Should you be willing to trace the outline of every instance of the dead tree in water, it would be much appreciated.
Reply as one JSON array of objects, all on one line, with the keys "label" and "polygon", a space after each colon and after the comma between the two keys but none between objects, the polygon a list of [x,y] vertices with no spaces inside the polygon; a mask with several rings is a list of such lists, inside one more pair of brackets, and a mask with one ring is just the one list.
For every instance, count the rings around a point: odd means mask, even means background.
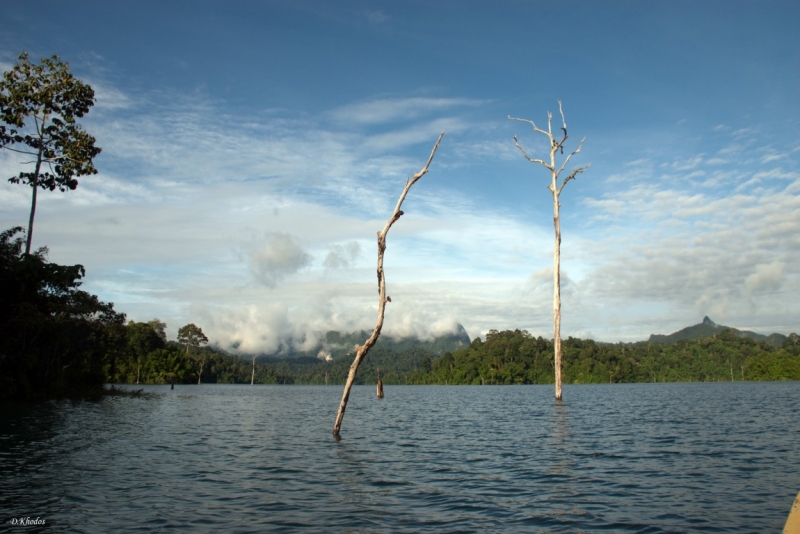
[{"label": "dead tree in water", "polygon": [[557,179],[571,158],[581,151],[585,138],[581,140],[577,149],[567,156],[559,168],[556,163],[556,155],[559,151],[563,155],[563,144],[568,139],[567,128],[560,100],[558,102],[563,125],[561,129],[564,135],[558,141],[552,132],[552,113],[548,112],[548,131],[538,128],[532,120],[508,117],[511,120],[526,122],[532,125],[534,131],[543,134],[548,138],[550,149],[549,164],[542,159],[530,158],[514,136],[515,144],[529,162],[540,164],[550,171],[552,180],[548,187],[553,196],[554,210],[555,246],[554,253],[554,338],[555,396],[556,400],[562,400],[562,362],[560,329],[561,317],[560,276],[560,248],[561,240],[559,196],[567,182],[575,178],[577,174],[583,173],[591,164],[576,168],[559,184]]},{"label": "dead tree in water", "polygon": [[382,230],[377,235],[378,254],[377,265],[378,293],[379,293],[377,322],[372,334],[363,345],[357,346],[354,360],[349,371],[333,430],[333,435],[338,437],[352,386],[354,382],[358,368],[371,348],[375,345],[380,334],[384,320],[385,306],[387,302],[391,302],[391,298],[386,295],[383,261],[384,252],[386,247],[386,237],[390,228],[403,214],[400,209],[409,190],[428,170],[445,132],[442,131],[423,169],[408,180],[400,196],[393,213]]},{"label": "dead tree in water", "polygon": [[377,379],[377,383],[376,394],[378,398],[384,398],[383,383],[381,379],[380,380],[379,370],[376,369]]}]

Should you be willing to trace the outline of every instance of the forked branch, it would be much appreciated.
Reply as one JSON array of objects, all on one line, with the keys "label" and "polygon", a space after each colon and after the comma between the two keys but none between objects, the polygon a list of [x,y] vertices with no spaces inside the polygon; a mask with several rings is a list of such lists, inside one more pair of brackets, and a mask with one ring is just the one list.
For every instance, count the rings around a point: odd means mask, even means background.
[{"label": "forked branch", "polygon": [[588,165],[574,169],[567,178],[565,178],[558,190],[558,195],[560,195],[561,191],[564,187],[567,182],[574,179],[577,175],[586,171],[591,165],[591,163]]},{"label": "forked branch", "polygon": [[376,343],[383,325],[385,312],[385,306],[387,302],[391,302],[391,298],[386,295],[385,280],[383,265],[383,259],[386,246],[386,237],[391,227],[403,214],[401,207],[409,190],[420,178],[426,174],[438,148],[445,132],[442,132],[434,146],[424,167],[407,181],[394,210],[383,229],[377,233],[378,248],[377,273],[379,298],[378,303],[378,315],[376,325],[371,335],[363,345],[357,346],[354,361],[350,368],[334,426],[333,435],[338,438],[350,392],[356,376],[357,370],[369,351]]},{"label": "forked branch", "polygon": [[529,161],[533,163],[538,163],[542,165],[548,169],[552,171],[553,169],[547,163],[540,159],[535,159],[528,156],[526,152],[521,146],[518,141],[516,136],[514,136],[515,144],[519,150],[523,153],[524,157]]},{"label": "forked branch", "polygon": [[559,141],[554,137],[552,131],[552,113],[548,112],[548,127],[547,131],[538,128],[532,120],[513,118],[509,115],[509,119],[530,123],[536,132],[542,133],[548,137],[550,147],[549,154],[549,164],[542,159],[531,158],[520,145],[515,135],[514,138],[515,144],[529,162],[541,164],[550,171],[550,182],[547,187],[551,191],[553,199],[553,220],[555,235],[553,274],[554,273],[554,347],[555,395],[557,401],[562,399],[562,378],[561,374],[562,362],[560,329],[561,317],[560,276],[560,252],[561,240],[560,217],[560,206],[559,197],[565,185],[589,168],[590,164],[573,170],[559,185],[559,177],[573,156],[581,152],[584,139],[580,143],[576,150],[567,155],[559,168],[556,163],[556,155],[564,153],[563,145],[568,138],[567,125],[561,101],[557,101],[563,125],[561,129],[563,133]]}]

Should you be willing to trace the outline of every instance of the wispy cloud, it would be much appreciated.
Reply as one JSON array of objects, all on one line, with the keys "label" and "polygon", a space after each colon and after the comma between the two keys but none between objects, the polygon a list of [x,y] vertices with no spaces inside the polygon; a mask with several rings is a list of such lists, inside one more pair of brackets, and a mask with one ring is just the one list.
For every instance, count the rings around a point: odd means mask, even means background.
[{"label": "wispy cloud", "polygon": [[417,97],[413,98],[372,100],[360,103],[347,105],[331,111],[328,115],[334,120],[346,124],[352,123],[357,124],[378,124],[399,121],[404,122],[434,113],[441,112],[461,107],[474,107],[482,104],[486,101],[464,98],[440,98]]},{"label": "wispy cloud", "polygon": [[[387,283],[393,301],[387,313],[386,334],[428,336],[452,330],[459,321],[473,337],[495,329],[519,327],[547,337],[552,325],[552,208],[544,194],[533,208],[489,200],[496,187],[507,197],[530,189],[506,119],[472,118],[485,101],[463,98],[416,98],[367,100],[314,116],[272,110],[245,116],[227,114],[201,95],[155,101],[153,95],[133,96],[101,80],[97,108],[84,123],[105,150],[97,162],[102,174],[82,179],[77,192],[40,195],[35,241],[51,245],[53,262],[86,264],[89,274],[85,286],[138,320],[162,317],[173,334],[182,323],[197,322],[222,347],[234,350],[276,353],[291,347],[310,347],[325,331],[367,329],[375,324],[374,233],[383,226],[407,177],[421,168],[440,130],[449,131],[428,176],[411,190],[402,220],[391,230],[386,255]],[[770,161],[748,160],[759,145],[743,138],[734,145],[709,146],[704,153],[666,153],[648,149],[617,164],[593,167],[594,178],[569,190],[580,210],[565,212],[563,241],[564,335],[590,332],[604,340],[641,339],[653,330],[684,326],[693,316],[712,313],[715,319],[748,320],[756,314],[758,324],[777,327],[800,316],[792,291],[799,287],[800,177],[790,156]],[[7,183],[0,190],[0,216],[7,227],[26,220],[30,191]],[[16,163],[7,153],[0,153],[0,169],[5,175]],[[732,140],[727,130],[718,135],[720,143]],[[489,177],[477,173],[488,164],[493,168]]]}]

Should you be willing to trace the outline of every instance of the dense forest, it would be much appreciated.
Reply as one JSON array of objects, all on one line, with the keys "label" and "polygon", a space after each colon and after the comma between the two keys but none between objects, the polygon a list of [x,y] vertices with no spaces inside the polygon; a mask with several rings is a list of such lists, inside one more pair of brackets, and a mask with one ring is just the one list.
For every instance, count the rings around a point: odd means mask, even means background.
[{"label": "dense forest", "polygon": [[[343,384],[353,357],[353,346],[367,337],[365,331],[348,334],[329,332],[316,350],[278,357],[242,357],[205,345],[207,341],[200,328],[189,324],[180,329],[177,341],[168,341],[162,321],[133,322],[97,297],[79,289],[85,271],[81,265],[63,266],[48,262],[46,248],[29,255],[22,252],[24,231],[18,227],[0,234],[0,378],[0,399],[34,399],[102,394],[103,384],[232,383],[283,384]],[[581,384],[590,383],[773,380],[800,380],[800,336],[792,334],[784,338],[754,339],[734,329],[718,327],[709,320],[703,323],[713,335],[670,342],[606,343],[570,338],[563,341],[565,383]],[[358,372],[357,384],[375,384],[379,375],[385,384],[544,384],[553,382],[553,342],[519,330],[489,331],[484,342],[478,338],[470,342],[462,328],[454,334],[429,341],[380,339]]]},{"label": "dense forest", "polygon": [[[732,329],[724,329],[712,337],[679,341],[673,344],[659,344],[648,342],[610,344],[571,338],[562,341],[564,382],[574,384],[640,382],[775,380],[800,380],[800,336],[791,333],[781,347],[737,335]],[[552,342],[519,330],[499,332],[493,330],[487,334],[486,341],[474,340],[469,348],[449,353],[433,362],[430,371],[415,373],[413,383],[438,384],[533,384],[552,383],[554,379]]]},{"label": "dense forest", "polygon": [[[724,329],[714,336],[695,340],[682,340],[672,344],[658,344],[647,342],[610,344],[571,338],[562,341],[565,384],[642,382],[777,380],[800,380],[800,336],[793,334],[787,337],[782,347],[740,336],[730,329]],[[357,384],[375,384],[379,373],[384,384],[462,384],[466,385],[497,384],[545,384],[553,382],[553,342],[518,330],[501,332],[489,331],[484,342],[478,338],[466,347],[439,355],[422,346],[379,344],[372,350],[359,371]],[[197,382],[197,356],[206,354],[207,363],[202,382],[233,383],[250,383],[252,362],[211,348],[198,349],[189,357],[177,343],[169,342],[147,353],[142,352],[140,383]],[[255,369],[255,383],[274,384],[343,384],[353,357],[352,349],[327,361],[307,355],[284,358],[258,358]],[[136,350],[129,350],[126,357],[117,361],[114,373],[108,376],[108,381],[135,383],[137,368]],[[135,347],[136,329],[145,330],[151,323],[128,323],[129,346]]]}]

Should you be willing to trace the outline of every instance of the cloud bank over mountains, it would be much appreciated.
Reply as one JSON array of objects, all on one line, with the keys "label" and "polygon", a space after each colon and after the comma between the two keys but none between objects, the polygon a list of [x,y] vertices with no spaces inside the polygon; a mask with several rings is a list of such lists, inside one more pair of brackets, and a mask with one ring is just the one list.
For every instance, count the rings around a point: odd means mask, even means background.
[{"label": "cloud bank over mountains", "polygon": [[[96,108],[82,122],[105,150],[97,162],[100,175],[83,178],[77,192],[40,194],[34,246],[50,245],[52,262],[85,264],[88,275],[84,286],[138,321],[160,317],[172,338],[183,323],[195,322],[221,347],[235,351],[272,353],[312,347],[327,330],[371,330],[376,316],[375,233],[383,226],[408,176],[421,169],[440,130],[448,131],[428,174],[410,192],[401,221],[389,233],[385,267],[389,295],[385,335],[430,338],[464,325],[472,338],[492,329],[523,328],[545,337],[552,335],[552,210],[544,172],[514,153],[512,134],[530,135],[505,119],[493,101],[459,97],[378,98],[345,105],[313,115],[270,109],[243,116],[224,111],[212,98],[157,94],[131,94],[102,79]],[[657,143],[633,133],[613,140],[627,148],[621,153],[574,117],[576,135],[588,134],[578,165],[593,161],[591,170],[566,187],[563,199],[563,334],[610,341],[646,339],[650,333],[668,333],[709,315],[737,327],[768,333],[800,330],[800,232],[800,183],[798,139],[777,140],[754,129],[712,124],[695,126],[695,133],[705,140],[703,152],[685,152],[679,142]],[[30,190],[6,183],[0,187],[0,217],[5,228],[26,222]],[[0,170],[8,176],[19,162],[2,151]]]}]

